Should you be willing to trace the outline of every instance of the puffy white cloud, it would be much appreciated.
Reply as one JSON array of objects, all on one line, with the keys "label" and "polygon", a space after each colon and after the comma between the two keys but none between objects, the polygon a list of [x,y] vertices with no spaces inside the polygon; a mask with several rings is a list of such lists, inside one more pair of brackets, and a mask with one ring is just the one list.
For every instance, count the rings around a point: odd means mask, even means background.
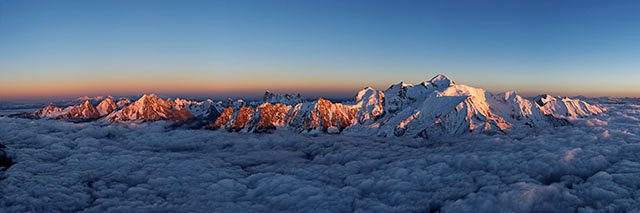
[{"label": "puffy white cloud", "polygon": [[420,212],[438,210],[445,212],[571,212],[624,211],[640,208],[640,130],[638,105],[610,105],[607,114],[588,119],[575,120],[573,126],[544,129],[535,132],[515,131],[505,135],[472,135],[434,140],[402,138],[358,137],[339,135],[299,135],[284,131],[267,134],[230,133],[222,131],[171,129],[169,123],[159,122],[128,126],[104,123],[72,123],[48,120],[31,120],[0,117],[0,143],[4,144],[16,163],[0,176],[0,208],[10,212],[40,211],[85,211],[92,212],[115,211],[127,212],[148,211],[346,211]]}]

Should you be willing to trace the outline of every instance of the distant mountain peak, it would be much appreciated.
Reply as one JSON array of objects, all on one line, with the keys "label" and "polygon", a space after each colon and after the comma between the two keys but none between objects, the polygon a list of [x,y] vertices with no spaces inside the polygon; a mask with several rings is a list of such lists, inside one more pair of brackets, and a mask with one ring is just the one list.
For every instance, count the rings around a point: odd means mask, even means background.
[{"label": "distant mountain peak", "polygon": [[87,101],[85,100],[94,101],[99,101],[104,99],[106,97],[102,96],[97,96],[91,97],[87,96],[84,96],[76,98],[77,101]]},{"label": "distant mountain peak", "polygon": [[86,100],[82,103],[74,106],[68,107],[63,110],[66,112],[56,117],[58,118],[63,119],[69,119],[73,120],[80,119],[95,119],[101,116],[97,109],[93,106],[89,100]]},{"label": "distant mountain peak", "polygon": [[139,100],[142,99],[155,99],[159,97],[156,94],[152,93],[150,94],[143,94],[139,99]]},{"label": "distant mountain peak", "polygon": [[277,94],[272,92],[268,90],[266,90],[263,96],[262,101],[264,103],[278,103],[291,104],[295,104],[303,102],[303,98],[302,97],[299,93],[297,94]]},{"label": "distant mountain peak", "polygon": [[118,105],[116,104],[111,96],[108,96],[108,97],[101,101],[96,107],[101,117],[109,114],[115,111],[118,107]]},{"label": "distant mountain peak", "polygon": [[192,119],[193,115],[188,110],[177,104],[170,99],[164,100],[158,97],[154,94],[145,94],[137,100],[120,110],[108,116],[108,121],[132,121],[137,120],[148,121],[165,120],[182,121]]},{"label": "distant mountain peak", "polygon": [[455,85],[455,82],[443,74],[439,74],[435,76],[429,81],[429,82],[434,85],[439,89],[446,88],[452,85]]}]

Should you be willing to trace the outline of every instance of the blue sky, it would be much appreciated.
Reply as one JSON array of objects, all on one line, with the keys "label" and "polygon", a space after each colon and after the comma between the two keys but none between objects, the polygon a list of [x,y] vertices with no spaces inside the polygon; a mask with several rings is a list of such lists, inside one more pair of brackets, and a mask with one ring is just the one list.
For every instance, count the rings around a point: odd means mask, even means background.
[{"label": "blue sky", "polygon": [[215,95],[260,94],[265,89],[314,95],[351,96],[360,88],[370,85],[382,89],[395,82],[421,82],[443,72],[460,83],[481,87],[494,92],[513,90],[529,95],[548,92],[556,95],[621,96],[640,96],[640,14],[640,4],[632,1],[617,1],[613,4],[605,1],[144,1],[0,1],[0,98],[31,96],[43,97],[112,94],[137,94],[145,92]]}]

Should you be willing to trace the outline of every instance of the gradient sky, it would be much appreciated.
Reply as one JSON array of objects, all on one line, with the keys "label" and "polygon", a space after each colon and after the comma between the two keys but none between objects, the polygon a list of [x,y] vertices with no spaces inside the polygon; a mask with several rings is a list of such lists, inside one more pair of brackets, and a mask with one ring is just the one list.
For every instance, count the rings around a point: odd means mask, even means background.
[{"label": "gradient sky", "polygon": [[493,92],[515,90],[526,95],[549,93],[558,95],[617,96],[640,96],[640,5],[639,1],[533,1],[348,1],[340,0],[242,1],[146,1],[63,1],[0,0],[0,99],[93,95],[123,95],[147,93],[225,96],[261,94],[266,89],[281,92],[300,92],[308,96],[353,96],[358,89],[368,86],[383,89],[400,81],[415,83],[427,80],[438,73],[443,73],[460,83],[484,88]]}]

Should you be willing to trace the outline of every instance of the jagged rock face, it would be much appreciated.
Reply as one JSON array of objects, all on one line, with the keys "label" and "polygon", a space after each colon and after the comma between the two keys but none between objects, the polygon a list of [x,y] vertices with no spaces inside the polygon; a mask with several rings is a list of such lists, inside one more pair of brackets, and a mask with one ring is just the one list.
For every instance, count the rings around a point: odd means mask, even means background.
[{"label": "jagged rock face", "polygon": [[51,118],[58,119],[79,120],[83,120],[99,118],[100,114],[94,106],[86,99],[82,104],[71,106],[64,108],[57,107],[52,105],[47,106],[40,110],[34,112],[32,117],[39,118]]},{"label": "jagged rock face", "polygon": [[294,127],[304,130],[320,130],[324,132],[331,131],[341,130],[356,123],[356,116],[359,108],[338,103],[333,103],[327,99],[320,98],[309,106],[304,107],[298,104],[292,113],[294,123]]},{"label": "jagged rock face", "polygon": [[98,104],[96,108],[101,116],[104,116],[109,114],[113,112],[117,109],[118,109],[118,105],[113,101],[112,97],[108,97],[102,101]]},{"label": "jagged rock face", "polygon": [[128,99],[123,99],[118,101],[117,100],[116,106],[117,104],[117,108],[122,108],[126,106],[132,102]]},{"label": "jagged rock face", "polygon": [[357,108],[351,107],[338,103],[333,103],[328,100],[320,98],[317,102],[316,106],[313,112],[310,123],[312,125],[309,127],[317,128],[321,127],[323,131],[327,131],[330,128],[336,128],[341,130],[355,123]]},{"label": "jagged rock face", "polygon": [[213,129],[218,129],[226,126],[229,121],[230,121],[232,116],[233,116],[234,109],[231,107],[227,107],[221,112],[220,116],[218,116],[214,123],[211,127]]},{"label": "jagged rock face", "polygon": [[238,110],[234,117],[230,123],[227,127],[228,130],[233,131],[239,131],[246,127],[251,119],[254,111],[252,108],[248,107],[241,107],[239,111]]},{"label": "jagged rock face", "polygon": [[289,112],[292,108],[292,106],[278,103],[279,104],[264,103],[258,107],[259,115],[257,124],[255,132],[261,132],[270,130],[280,126],[285,126],[287,123],[287,116]]},{"label": "jagged rock face", "polygon": [[36,116],[34,117],[47,118],[54,118],[59,116],[63,114],[65,109],[51,105],[49,105],[33,113]]},{"label": "jagged rock face", "polygon": [[176,103],[169,99],[168,100],[164,100],[154,95],[143,95],[140,99],[120,110],[108,116],[107,119],[110,121],[151,121],[163,120],[182,121],[188,120],[193,118],[192,114],[187,109],[179,107]]},{"label": "jagged rock face", "polygon": [[100,114],[96,108],[87,100],[82,104],[78,105],[72,107],[68,112],[57,117],[57,118],[62,119],[92,119],[100,117]]},{"label": "jagged rock face", "polygon": [[333,103],[328,100],[321,98],[314,102],[296,104],[295,106],[278,103],[279,104],[264,103],[254,108],[246,106],[241,107],[236,111],[231,107],[224,109],[220,116],[215,121],[211,128],[213,129],[224,128],[230,131],[238,131],[243,130],[257,132],[262,132],[267,131],[281,127],[288,127],[300,131],[310,131],[315,130],[324,132],[339,131],[358,122],[356,118],[359,108],[355,106]]}]

